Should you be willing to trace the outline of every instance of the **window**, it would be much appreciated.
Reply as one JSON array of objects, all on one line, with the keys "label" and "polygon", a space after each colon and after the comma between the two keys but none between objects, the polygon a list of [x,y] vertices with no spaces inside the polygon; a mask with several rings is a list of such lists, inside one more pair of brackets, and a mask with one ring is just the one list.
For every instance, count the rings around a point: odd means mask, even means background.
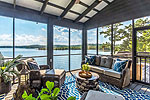
[{"label": "window", "polygon": [[111,53],[111,25],[106,25],[108,26],[101,27],[97,30],[99,31],[98,34],[99,34],[98,39],[98,51],[99,49],[98,54],[105,55],[110,55]]},{"label": "window", "polygon": [[[128,21],[117,23],[113,25],[114,30],[113,35],[113,42],[114,54],[117,54],[123,52],[129,53],[128,57],[129,56],[131,56],[132,46],[132,21],[130,21],[132,20]],[[124,56],[123,54],[122,56]]]},{"label": "window", "polygon": [[54,54],[53,59],[53,64],[54,68],[59,69],[65,69],[67,72],[69,69],[69,29],[65,27],[58,26],[54,26],[53,28],[54,36],[53,44],[54,52],[53,50]]},{"label": "window", "polygon": [[[39,64],[47,64],[47,49],[46,51],[47,47],[47,25],[42,23],[40,23],[29,21],[19,19],[15,19],[15,34],[16,32],[15,37],[15,56],[19,55],[23,55],[23,57],[29,57],[36,56],[38,57],[34,57],[38,63]],[[37,56],[43,56],[45,57],[40,57],[40,58]]]},{"label": "window", "polygon": [[95,55],[96,54],[96,50],[97,38],[97,29],[95,28],[93,29],[91,29],[87,31],[87,46],[88,44],[87,49],[87,54],[90,55]]},{"label": "window", "polygon": [[9,58],[7,57],[12,58],[13,56],[13,18],[6,17],[0,16],[0,51],[2,55],[6,58]]},{"label": "window", "polygon": [[71,67],[70,65],[71,69],[72,70],[81,68],[81,63],[80,63],[82,60],[82,31],[81,30],[73,29],[69,29],[71,30],[70,35],[70,46],[71,52],[70,50],[71,56],[70,54],[70,59],[71,63],[70,61]]}]

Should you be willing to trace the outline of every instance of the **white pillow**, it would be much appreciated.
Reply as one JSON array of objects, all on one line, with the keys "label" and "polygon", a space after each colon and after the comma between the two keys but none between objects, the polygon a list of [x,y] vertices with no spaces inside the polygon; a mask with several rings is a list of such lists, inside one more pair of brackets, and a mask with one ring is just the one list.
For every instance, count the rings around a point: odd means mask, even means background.
[{"label": "white pillow", "polygon": [[87,95],[85,99],[86,100],[124,100],[124,98],[120,95],[114,95],[101,92],[92,90],[89,90]]}]

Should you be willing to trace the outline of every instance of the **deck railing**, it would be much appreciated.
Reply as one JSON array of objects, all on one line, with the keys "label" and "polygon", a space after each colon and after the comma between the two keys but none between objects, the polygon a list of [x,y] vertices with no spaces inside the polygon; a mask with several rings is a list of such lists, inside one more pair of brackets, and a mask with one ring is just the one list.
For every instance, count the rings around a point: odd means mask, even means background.
[{"label": "deck railing", "polygon": [[137,58],[136,69],[136,73],[137,75],[136,76],[138,81],[141,81],[145,83],[149,83],[150,85],[150,55],[140,55],[136,56]]}]

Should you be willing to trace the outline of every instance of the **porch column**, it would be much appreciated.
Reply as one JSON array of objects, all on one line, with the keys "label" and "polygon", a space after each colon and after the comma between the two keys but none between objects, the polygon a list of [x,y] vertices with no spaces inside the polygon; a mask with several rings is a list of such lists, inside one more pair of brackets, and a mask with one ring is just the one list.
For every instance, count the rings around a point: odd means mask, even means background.
[{"label": "porch column", "polygon": [[87,30],[85,26],[83,26],[82,33],[82,60],[84,60],[85,56],[86,54],[87,56]]},{"label": "porch column", "polygon": [[132,82],[135,82],[136,80],[136,32],[134,28],[134,20],[132,20],[132,29],[133,27],[132,36]]},{"label": "porch column", "polygon": [[53,68],[53,27],[54,23],[52,19],[49,18],[48,22],[47,31],[47,64],[51,67],[49,68]]}]

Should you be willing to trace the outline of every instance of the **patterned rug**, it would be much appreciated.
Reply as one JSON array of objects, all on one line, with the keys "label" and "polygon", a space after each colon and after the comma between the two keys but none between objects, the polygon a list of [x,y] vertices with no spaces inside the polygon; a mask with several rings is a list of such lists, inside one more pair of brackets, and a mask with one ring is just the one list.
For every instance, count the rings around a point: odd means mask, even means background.
[{"label": "patterned rug", "polygon": [[2,100],[4,98],[5,94],[0,94],[0,100]]},{"label": "patterned rug", "polygon": [[[131,89],[127,89],[121,90],[116,87],[106,83],[104,83],[100,81],[99,82],[100,91],[107,93],[119,95],[122,95],[125,99],[126,100],[150,100],[150,96],[139,92],[135,91]],[[61,88],[61,90],[58,97],[58,100],[67,100],[68,97],[72,96],[76,97],[76,100],[80,100],[80,99],[82,95],[82,93],[80,93],[77,89],[75,85],[75,78],[72,76],[66,76],[66,79],[64,84]],[[3,99],[5,95],[0,95],[0,100],[2,100]]]},{"label": "patterned rug", "polygon": [[[103,92],[112,94],[121,95],[123,96],[125,100],[150,100],[150,96],[139,92],[135,91],[131,89],[127,89],[121,90],[118,88],[109,84],[101,82],[100,80],[99,83],[100,91],[104,91]],[[66,79],[64,84],[61,88],[61,91],[60,91],[58,100],[67,100],[67,98],[71,96],[75,96],[76,98],[76,100],[80,100],[80,99],[82,95],[82,93],[80,93],[77,89],[75,85],[75,78],[72,76],[66,76]]]}]

